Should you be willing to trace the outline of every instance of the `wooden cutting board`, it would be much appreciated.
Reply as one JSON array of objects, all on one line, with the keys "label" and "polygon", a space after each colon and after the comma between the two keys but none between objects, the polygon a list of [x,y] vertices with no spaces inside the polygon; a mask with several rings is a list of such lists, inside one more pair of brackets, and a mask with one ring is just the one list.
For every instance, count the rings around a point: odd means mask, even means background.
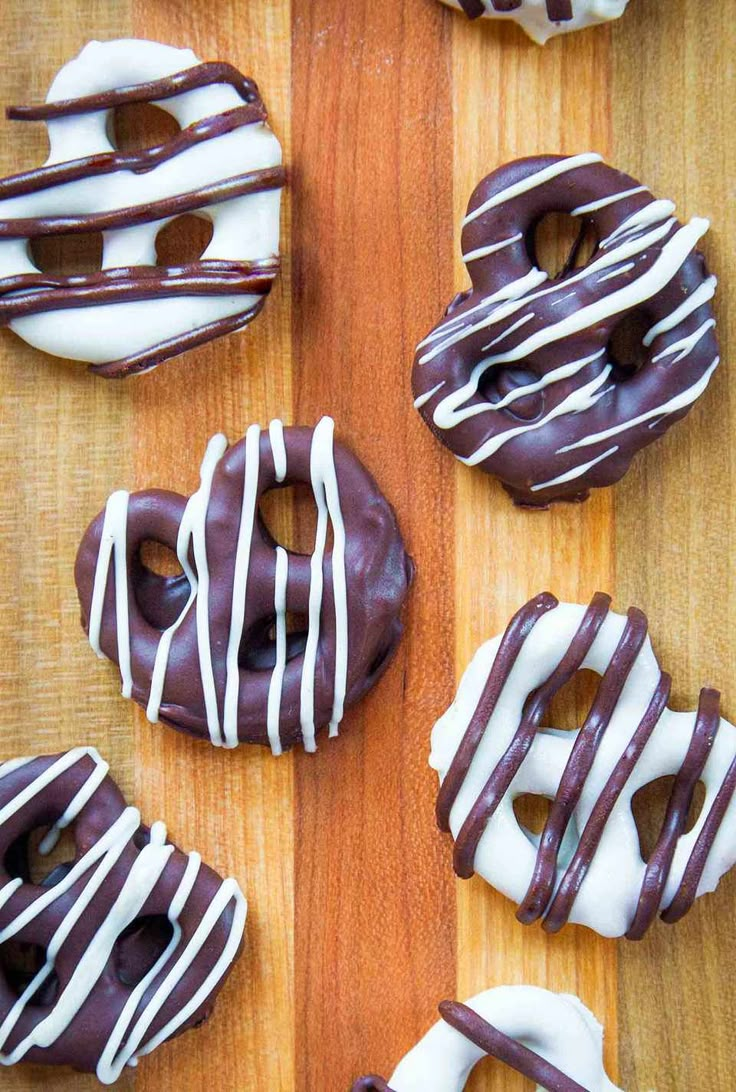
[{"label": "wooden cutting board", "polygon": [[[363,1071],[390,1073],[395,1062],[435,1020],[437,1002],[503,983],[530,982],[577,993],[605,1024],[608,1071],[630,1092],[727,1092],[735,1087],[736,976],[733,959],[734,875],[675,928],[657,926],[642,944],[608,942],[573,926],[556,938],[517,925],[511,905],[480,881],[454,882],[449,844],[434,826],[435,777],[427,766],[429,732],[472,653],[526,598],[544,588],[583,602],[598,588],[645,609],[678,707],[691,709],[706,681],[724,690],[726,714],[736,718],[735,579],[730,553],[736,522],[736,386],[728,381],[736,318],[729,291],[736,280],[736,75],[733,1],[634,0],[621,22],[535,47],[513,25],[474,25],[430,0],[40,0],[6,0],[0,11],[2,103],[41,100],[57,68],[91,38],[146,37],[193,48],[204,59],[226,58],[259,81],[291,169],[283,226],[284,273],[255,325],[134,381],[106,382],[27,347],[9,332],[0,335],[2,588],[1,643],[3,758],[94,743],[147,820],[163,817],[175,841],[240,879],[251,899],[246,949],[209,1024],[146,1060],[118,1086],[139,1092],[342,1092]],[[218,429],[236,441],[251,421],[315,422],[325,412],[375,474],[396,509],[418,568],[404,644],[380,687],[346,717],[340,739],[278,760],[254,748],[222,753],[148,724],[140,711],[120,697],[116,669],[96,662],[81,632],[72,573],[78,537],[113,489],[158,485],[191,492],[206,441]],[[458,465],[435,443],[412,408],[409,378],[413,347],[465,282],[457,229],[472,187],[486,172],[517,155],[592,149],[677,203],[681,214],[713,218],[705,249],[722,286],[717,301],[724,362],[702,402],[663,441],[641,454],[624,482],[581,505],[534,514],[514,510],[497,483]],[[4,174],[39,164],[45,153],[44,127],[1,122],[0,165]],[[18,1066],[0,1076],[3,1091],[94,1089],[94,1078]],[[521,1092],[525,1082],[488,1061],[467,1087]],[[284,533],[297,533],[287,509],[279,514]]]}]

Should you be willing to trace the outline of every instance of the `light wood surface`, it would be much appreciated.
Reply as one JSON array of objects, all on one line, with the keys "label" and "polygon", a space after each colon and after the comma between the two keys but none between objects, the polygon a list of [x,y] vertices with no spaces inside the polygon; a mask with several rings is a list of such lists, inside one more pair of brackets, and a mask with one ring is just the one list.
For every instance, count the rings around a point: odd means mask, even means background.
[{"label": "light wood surface", "polygon": [[[136,381],[110,384],[32,350],[7,331],[0,336],[3,611],[0,616],[3,758],[92,742],[110,760],[116,779],[149,819],[164,818],[175,841],[240,879],[251,901],[246,949],[208,1026],[162,1049],[118,1085],[147,1092],[342,1092],[363,1071],[385,1074],[436,1018],[437,1002],[505,982],[528,981],[578,993],[605,1024],[608,1070],[628,1092],[725,1092],[733,1086],[736,985],[731,962],[734,876],[675,928],[660,926],[641,944],[607,942],[574,927],[553,938],[516,924],[512,906],[480,881],[454,882],[449,844],[434,827],[435,780],[426,763],[429,732],[478,642],[497,631],[525,598],[544,588],[582,602],[597,588],[612,592],[617,607],[642,606],[680,708],[691,708],[705,682],[723,689],[725,713],[736,716],[733,625],[736,585],[730,550],[736,523],[735,397],[727,373],[736,324],[728,290],[736,273],[734,5],[681,0],[634,0],[620,23],[535,47],[513,25],[471,25],[433,0],[41,0],[7,0],[0,8],[2,103],[41,100],[56,69],[91,37],[142,36],[191,47],[204,59],[226,58],[258,80],[291,171],[283,224],[284,271],[263,314],[246,332],[205,347]],[[235,441],[253,420],[313,423],[325,411],[375,474],[397,511],[418,571],[401,652],[377,690],[347,716],[340,740],[277,760],[252,748],[222,754],[149,724],[141,712],[119,697],[116,670],[96,662],[81,633],[71,570],[79,536],[113,488],[158,485],[190,492],[208,436],[221,429]],[[704,247],[721,281],[718,310],[724,364],[702,403],[661,442],[640,455],[625,482],[581,505],[532,515],[514,510],[497,484],[456,464],[433,440],[411,407],[409,376],[413,348],[466,280],[459,254],[459,220],[476,181],[515,155],[591,148],[677,202],[681,215],[707,215],[714,223]],[[44,127],[1,122],[0,168],[4,174],[38,164],[45,154]],[[0,1077],[7,1092],[92,1090],[95,1079],[18,1066]],[[475,1092],[523,1092],[525,1082],[487,1062],[468,1085]],[[279,512],[284,534],[298,534],[300,517]]]}]

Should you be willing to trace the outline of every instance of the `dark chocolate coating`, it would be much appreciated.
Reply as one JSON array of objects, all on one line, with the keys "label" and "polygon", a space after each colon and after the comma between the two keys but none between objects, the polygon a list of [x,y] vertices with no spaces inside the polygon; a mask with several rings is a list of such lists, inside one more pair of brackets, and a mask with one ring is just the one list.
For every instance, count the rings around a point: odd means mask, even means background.
[{"label": "dark chocolate coating", "polygon": [[[347,448],[334,443],[335,466],[346,536],[345,553],[348,624],[347,706],[359,700],[381,677],[397,647],[403,631],[399,616],[413,573],[393,511],[367,470]],[[162,630],[173,622],[186,603],[190,587],[185,576],[165,577],[153,573],[140,562],[140,546],[149,539],[174,549],[186,499],[175,493],[151,490],[130,496],[128,524],[128,566],[133,698],[145,707],[149,698],[151,676]],[[259,513],[254,527],[247,586],[245,619],[239,660],[238,739],[243,742],[268,744],[267,707],[275,650],[268,632],[274,618],[276,546]],[[215,470],[207,516],[206,539],[210,578],[209,619],[215,688],[222,717],[226,675],[226,652],[231,621],[235,554],[243,499],[246,447],[245,439],[228,450]],[[197,646],[195,609],[191,610],[173,638],[160,713],[160,720],[195,737],[209,738]],[[334,687],[336,638],[331,549],[326,549],[323,566],[324,588],[315,676],[314,721],[319,729],[331,720]],[[305,634],[293,634],[289,640],[280,709],[280,743],[285,750],[301,738],[300,693],[304,656]],[[102,512],[91,524],[80,545],[75,571],[84,627],[87,631],[96,565],[104,516]],[[310,482],[310,455],[314,429],[290,426],[284,429],[288,473],[283,486]],[[309,612],[310,556],[288,552],[287,610],[303,616]],[[114,576],[111,572],[106,586],[100,644],[107,657],[118,662]],[[278,486],[268,431],[260,436],[258,498]]]},{"label": "dark chocolate coating", "polygon": [[[147,370],[184,351],[247,325],[260,311],[280,268],[276,256],[258,262],[201,260],[174,268],[138,266],[103,270],[82,276],[55,277],[39,274],[0,277],[0,327],[17,318],[53,310],[182,295],[258,295],[262,297],[247,312],[225,317],[119,360],[89,366],[91,371],[106,378],[121,378]],[[229,64],[211,61],[155,81],[60,102],[8,108],[7,115],[13,120],[42,121],[81,115],[130,103],[161,101],[190,90],[220,83],[230,84],[242,98],[245,105],[193,123],[163,144],[131,153],[105,152],[72,161],[45,166],[0,180],[0,199],[41,191],[81,179],[102,176],[119,171],[144,173],[195,146],[246,125],[267,121],[267,112],[255,83]],[[29,238],[124,228],[176,216],[247,194],[281,188],[285,183],[285,170],[280,166],[236,175],[216,183],[159,200],[99,213],[0,220],[0,238]]]},{"label": "dark chocolate coating", "polygon": [[[676,312],[706,281],[708,273],[703,255],[693,248],[663,287],[636,304],[620,296],[579,332],[550,334],[554,327],[626,289],[640,291],[657,260],[682,226],[674,219],[667,225],[667,213],[637,230],[609,239],[622,223],[654,202],[652,194],[633,179],[601,162],[590,162],[568,170],[500,202],[465,223],[462,239],[465,255],[500,244],[499,249],[466,262],[473,287],[453,300],[444,319],[418,348],[413,369],[413,386],[422,416],[437,438],[459,458],[468,459],[509,430],[526,429],[473,464],[498,478],[518,505],[545,507],[554,500],[584,500],[591,488],[609,485],[622,477],[636,452],[659,437],[689,411],[692,401],[656,415],[654,411],[699,385],[719,359],[711,307],[707,299],[641,350],[643,359],[636,372],[615,358],[610,341],[619,325],[642,320],[651,328]],[[518,290],[520,306],[503,316],[504,300],[490,305],[483,302],[531,273],[535,267],[534,230],[546,213],[566,213],[616,195],[616,201],[579,216],[583,226],[595,231],[599,245],[585,268],[623,244],[661,227],[660,236],[603,271],[580,277],[580,269],[566,268],[555,280]],[[475,190],[468,205],[470,215],[496,194],[564,161],[564,156],[547,156],[517,160],[490,174]],[[510,354],[528,342],[519,359],[490,363],[462,404],[471,414],[443,428],[434,419],[441,402],[469,382],[474,368],[493,355]],[[519,387],[546,381],[554,370],[595,356],[581,368],[497,410],[488,409]],[[580,411],[572,409],[546,420],[563,402],[600,377],[594,399]],[[688,352],[664,352],[704,328]],[[452,343],[449,335],[464,328],[472,332]],[[586,445],[579,442],[600,433],[602,437]]]},{"label": "dark chocolate coating", "polygon": [[[580,1084],[570,1078],[534,1051],[497,1029],[469,1007],[458,1002],[444,1001],[439,1005],[439,1012],[444,1021],[490,1056],[501,1061],[511,1069],[521,1074],[549,1092],[588,1092]],[[380,1077],[371,1076],[361,1078],[353,1084],[352,1092],[392,1092],[390,1086]]]},{"label": "dark chocolate coating", "polygon": [[[162,874],[133,924],[118,939],[100,977],[71,1023],[49,1047],[32,1046],[23,1061],[54,1065],[67,1065],[86,1072],[94,1072],[115,1025],[136,984],[161,953],[149,919],[166,915],[187,866],[188,856],[175,847]],[[96,769],[95,759],[86,753],[0,824],[0,889],[17,876],[24,882],[0,908],[0,931],[6,928],[69,873],[69,866],[59,866],[37,886],[29,880],[26,844],[32,831],[49,826],[59,819]],[[128,842],[60,948],[54,964],[55,976],[27,1006],[5,1042],[3,1053],[8,1056],[55,1007],[94,936],[103,924],[149,837],[149,828],[141,825]],[[89,870],[70,888],[12,936],[13,944],[38,947],[44,954],[23,978],[9,964],[9,948],[0,944],[0,1025],[44,959],[47,947],[89,880]],[[143,1048],[189,1003],[219,959],[227,943],[233,923],[233,904],[231,899],[205,943],[157,1013],[141,1042]],[[127,804],[109,774],[76,818],[71,829],[75,845],[74,865],[91,850],[123,813]],[[180,915],[182,938],[139,1002],[131,1026],[171,970],[222,885],[222,879],[203,862]],[[0,777],[0,811],[62,756],[40,757]],[[217,996],[229,974],[229,967],[203,1002],[189,1016],[175,1035],[197,1026],[210,1016]]]},{"label": "dark chocolate coating", "polygon": [[[630,672],[647,636],[647,619],[639,609],[631,608],[622,634],[563,773],[539,843],[532,881],[516,915],[524,925],[542,919],[546,931],[555,933],[566,924],[611,813],[666,706],[671,686],[670,677],[663,672],[642,722],[632,726],[631,740],[596,802],[562,878],[555,891],[559,855],[565,833]],[[553,698],[579,671],[608,613],[611,598],[599,592],[592,600],[575,635],[554,672],[527,700],[519,727],[467,817],[456,839],[454,854],[455,872],[464,879],[473,875],[475,854],[482,834],[523,763]],[[629,939],[641,939],[658,914],[679,837],[684,832],[693,796],[720,725],[720,696],[716,690],[702,689],[691,745],[675,780],[660,836],[648,861],[636,912],[626,934]],[[506,682],[529,633],[543,614],[557,606],[556,597],[544,592],[524,605],[508,625],[477,707],[440,790],[436,807],[439,828],[450,833],[450,813]],[[675,923],[691,908],[711,848],[736,787],[736,764],[734,760],[719,790],[672,901],[659,915],[664,922]]]}]

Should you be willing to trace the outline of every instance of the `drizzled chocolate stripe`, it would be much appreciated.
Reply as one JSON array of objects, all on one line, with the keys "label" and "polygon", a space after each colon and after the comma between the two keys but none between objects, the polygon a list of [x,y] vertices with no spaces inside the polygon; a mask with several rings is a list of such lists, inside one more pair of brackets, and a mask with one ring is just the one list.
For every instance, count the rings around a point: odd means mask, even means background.
[{"label": "drizzled chocolate stripe", "polygon": [[[602,678],[595,698],[585,722],[577,737],[543,830],[531,882],[528,891],[517,912],[517,919],[527,924],[536,920],[543,914],[553,890],[556,874],[556,867],[562,841],[591,769],[604,734],[614,713],[620,694],[646,638],[647,623],[643,613],[632,608],[628,613],[625,629],[613,656]],[[565,673],[565,682],[569,681],[581,665],[608,612],[610,600],[603,595],[593,600],[567,654],[575,665],[574,670]],[[590,635],[585,631],[586,620],[594,621],[594,626],[589,625]],[[550,702],[544,700],[544,709]]]},{"label": "drizzled chocolate stripe", "polygon": [[488,1055],[501,1061],[512,1069],[540,1085],[549,1092],[588,1092],[585,1088],[558,1069],[535,1052],[503,1033],[480,1017],[474,1010],[458,1002],[444,1001],[439,1006],[440,1015],[448,1024]]},{"label": "drizzled chocolate stripe", "polygon": [[520,725],[508,749],[496,767],[462,827],[455,844],[455,869],[462,878],[472,877],[474,859],[478,844],[487,825],[528,754],[543,716],[554,695],[571,680],[582,664],[608,612],[611,599],[599,594],[588,609],[574,641],[547,682],[531,695],[527,701]]},{"label": "drizzled chocolate stripe", "polygon": [[[541,836],[529,888],[516,916],[526,924],[544,917],[544,929],[556,933],[568,920],[578,893],[597,850],[609,817],[667,705],[672,680],[662,672],[647,711],[632,733],[631,739],[595,804],[556,892],[555,887],[560,849],[574,811],[580,799],[604,735],[611,722],[630,673],[644,645],[648,624],[642,612],[631,608],[624,629],[601,680],[591,709],[575,740]],[[610,598],[599,593],[594,597],[555,671],[526,700],[519,727],[470,812],[458,835],[455,847],[455,870],[462,878],[472,876],[478,843],[496,809],[524,761],[552,698],[578,672],[609,612]],[[658,915],[679,838],[683,835],[695,790],[712,749],[720,723],[720,696],[716,690],[702,689],[689,750],[675,779],[660,835],[648,861],[634,917],[626,935],[630,939],[640,939]],[[523,644],[541,615],[558,604],[546,593],[530,601],[513,618],[502,639],[480,699],[440,791],[437,814],[441,829],[448,830],[450,812]],[[665,922],[676,922],[691,907],[713,843],[736,789],[736,758],[728,771],[705,820],[675,896],[660,915]]]},{"label": "drizzled chocolate stripe", "polygon": [[38,217],[0,221],[0,238],[31,238],[50,235],[75,234],[135,226],[197,210],[205,206],[219,203],[248,194],[281,188],[285,182],[285,170],[279,166],[244,173],[185,193],[138,205],[99,213],[52,217]]},{"label": "drizzled chocolate stripe", "polygon": [[558,605],[558,600],[550,593],[542,593],[523,606],[512,619],[504,634],[494,662],[494,669],[490,674],[473,717],[439,791],[436,809],[437,823],[444,833],[450,833],[450,813],[501,693],[526,638],[541,616]]},{"label": "drizzled chocolate stripe", "polygon": [[233,66],[225,62],[205,62],[157,80],[71,99],[34,105],[9,106],[6,110],[8,120],[42,121],[100,111],[127,104],[165,100],[186,92],[220,83],[226,83],[233,87],[246,103],[254,103],[260,98],[257,86],[253,80],[244,76]]},{"label": "drizzled chocolate stripe", "polygon": [[120,268],[84,275],[50,277],[44,274],[21,274],[0,279],[0,325],[5,325],[17,318],[55,310],[120,302],[180,296],[248,294],[263,295],[268,294],[279,267],[278,260],[239,262],[204,260],[169,269],[157,266]]},{"label": "drizzled chocolate stripe", "polygon": [[572,0],[546,0],[547,13],[550,20],[556,22],[569,21],[573,19],[573,15]]},{"label": "drizzled chocolate stripe", "polygon": [[[572,20],[573,16],[572,0],[546,0],[547,17],[554,22],[562,22]],[[470,19],[476,19],[484,15],[486,10],[483,0],[459,0],[460,6]],[[524,0],[491,0],[491,5],[494,11],[502,13],[511,12],[520,9]]]},{"label": "drizzled chocolate stripe", "polygon": [[678,839],[684,830],[696,787],[701,776],[719,728],[720,718],[720,694],[713,690],[703,689],[700,695],[695,727],[685,760],[675,779],[659,839],[648,861],[635,917],[626,935],[628,939],[640,940],[656,917],[671,867]]},{"label": "drizzled chocolate stripe", "polygon": [[475,19],[479,18],[485,14],[485,7],[482,0],[459,0],[460,5],[467,16],[471,19]]},{"label": "drizzled chocolate stripe", "polygon": [[167,340],[141,352],[113,361],[90,366],[90,371],[105,378],[119,379],[148,370],[169,359],[191,348],[195,348],[217,338],[237,331],[248,325],[260,312],[265,304],[265,296],[259,299],[248,311],[225,317]]},{"label": "drizzled chocolate stripe", "polygon": [[259,101],[192,123],[165,143],[130,153],[104,152],[74,160],[57,163],[16,174],[0,180],[0,199],[30,194],[84,178],[97,177],[124,170],[138,174],[146,172],[202,142],[222,136],[243,126],[266,121],[267,113],[264,104]]},{"label": "drizzled chocolate stripe", "polygon": [[651,702],[629,745],[597,801],[581,836],[577,847],[547,912],[543,926],[546,931],[552,933],[559,931],[567,922],[579,890],[596,852],[609,817],[667,704],[671,687],[671,678],[663,672]]}]

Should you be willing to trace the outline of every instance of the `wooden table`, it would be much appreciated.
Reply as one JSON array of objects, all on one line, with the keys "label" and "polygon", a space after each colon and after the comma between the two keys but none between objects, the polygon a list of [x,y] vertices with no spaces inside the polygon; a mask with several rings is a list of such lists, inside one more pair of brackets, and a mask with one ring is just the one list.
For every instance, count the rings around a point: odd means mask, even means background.
[{"label": "wooden table", "polygon": [[[175,840],[242,881],[251,900],[246,950],[207,1028],[161,1050],[118,1085],[139,1092],[343,1092],[361,1071],[385,1073],[434,1020],[439,999],[468,996],[493,984],[527,981],[577,993],[605,1024],[608,1068],[628,1092],[733,1089],[736,982],[732,956],[734,876],[675,928],[657,926],[642,944],[609,942],[573,926],[556,938],[517,925],[511,905],[480,881],[454,882],[449,844],[434,827],[435,776],[427,767],[429,728],[451,698],[457,676],[480,641],[502,628],[513,609],[542,587],[584,602],[597,587],[645,609],[678,706],[691,709],[704,682],[723,688],[726,714],[736,715],[733,629],[736,584],[730,551],[736,520],[736,387],[729,383],[729,347],[736,333],[728,281],[736,276],[736,81],[733,4],[687,0],[634,0],[621,22],[535,47],[513,25],[473,25],[431,0],[41,0],[5,0],[0,13],[2,102],[40,101],[56,69],[89,39],[136,35],[192,47],[203,59],[226,58],[258,79],[286,151],[291,176],[283,225],[284,272],[262,317],[250,328],[132,382],[105,382],[29,348],[9,332],[2,333],[2,613],[0,617],[3,754],[48,753],[79,743],[96,744],[146,818],[164,817]],[[96,662],[80,631],[72,568],[80,533],[114,488],[154,485],[192,491],[207,437],[221,429],[236,441],[252,420],[314,423],[325,411],[376,475],[395,507],[418,568],[404,644],[381,685],[346,718],[340,740],[277,760],[253,747],[225,754],[148,724],[140,710],[120,698],[116,669]],[[458,465],[435,443],[412,408],[408,382],[413,348],[466,278],[459,256],[458,224],[473,185],[490,169],[517,155],[592,149],[677,202],[681,214],[713,218],[705,249],[722,285],[717,301],[724,362],[702,402],[665,439],[639,456],[625,481],[582,505],[533,514],[514,510],[496,482]],[[38,164],[46,152],[43,126],[1,123],[2,173]],[[3,1091],[97,1088],[93,1078],[21,1067],[1,1073]],[[525,1082],[487,1062],[468,1088],[521,1091]],[[279,516],[285,534],[293,520],[285,509]]]}]

